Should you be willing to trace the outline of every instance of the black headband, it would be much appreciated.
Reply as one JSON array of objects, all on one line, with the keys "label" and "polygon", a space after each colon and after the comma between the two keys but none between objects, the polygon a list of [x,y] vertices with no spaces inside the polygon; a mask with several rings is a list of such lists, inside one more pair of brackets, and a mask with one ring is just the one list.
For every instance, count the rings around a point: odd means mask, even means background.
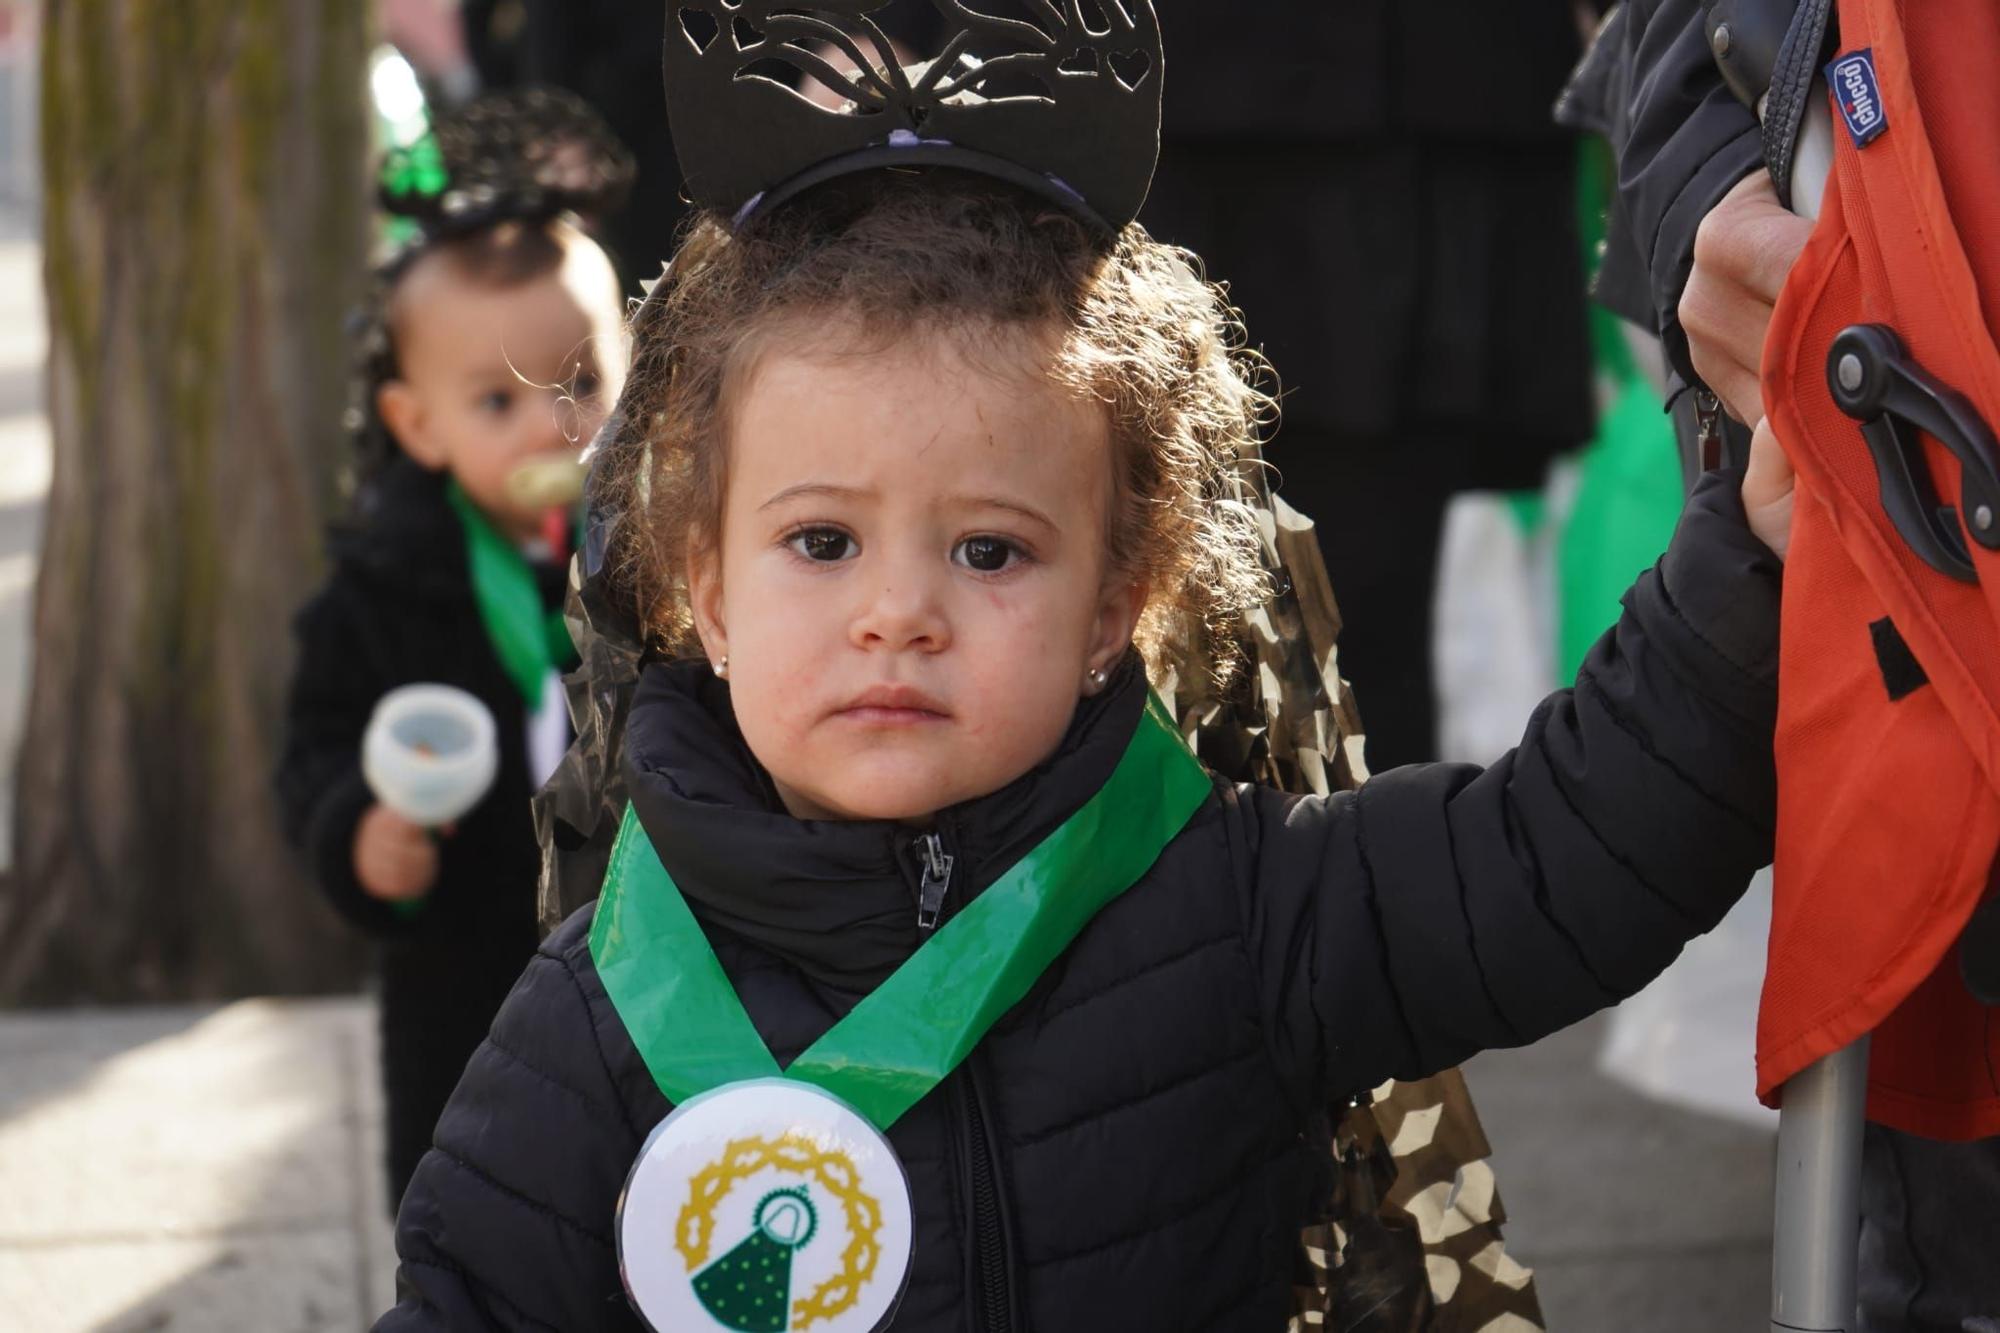
[{"label": "black headband", "polygon": [[[934,58],[906,69],[877,16],[898,0],[826,0],[804,5],[761,0],[669,0],[664,74],[674,139],[692,200],[739,222],[828,179],[888,167],[950,167],[998,178],[1043,196],[1093,224],[1115,232],[1135,218],[1147,195],[1158,155],[1164,65],[1159,24],[1151,0],[984,0],[988,5],[1013,4],[1021,18],[978,13],[961,0],[929,0],[944,23],[944,43]],[[795,89],[809,77],[845,101],[838,109],[816,105]]]},{"label": "black headband", "polygon": [[378,198],[386,213],[411,220],[426,241],[468,234],[505,221],[533,221],[571,212],[594,218],[621,205],[634,178],[634,161],[596,112],[573,94],[553,88],[533,88],[485,96],[440,118],[432,131],[415,142],[392,150],[381,165]]}]

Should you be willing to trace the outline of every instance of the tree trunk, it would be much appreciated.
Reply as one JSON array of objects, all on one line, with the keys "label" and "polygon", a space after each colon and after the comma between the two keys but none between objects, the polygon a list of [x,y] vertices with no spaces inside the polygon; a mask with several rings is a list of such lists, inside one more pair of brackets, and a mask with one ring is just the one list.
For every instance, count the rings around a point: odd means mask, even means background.
[{"label": "tree trunk", "polygon": [[353,981],[355,952],[284,846],[270,788],[291,652],[289,618],[314,583],[339,442],[347,371],[341,324],[357,295],[366,250],[366,5],[353,0],[46,0],[42,57],[46,264],[54,473],[36,601],[33,676],[18,779],[13,881],[0,886],[0,1002],[145,1001],[323,990]]}]

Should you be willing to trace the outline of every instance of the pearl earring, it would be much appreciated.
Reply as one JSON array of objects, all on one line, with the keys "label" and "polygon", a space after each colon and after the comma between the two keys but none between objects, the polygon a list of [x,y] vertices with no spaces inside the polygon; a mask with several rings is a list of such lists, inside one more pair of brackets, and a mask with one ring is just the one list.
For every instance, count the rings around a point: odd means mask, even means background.
[{"label": "pearl earring", "polygon": [[713,667],[714,674],[718,679],[726,681],[728,677],[729,667],[729,658],[725,655],[716,662]]},{"label": "pearl earring", "polygon": [[1102,691],[1108,683],[1108,674],[1104,668],[1098,667],[1090,669],[1086,678],[1093,691]]}]

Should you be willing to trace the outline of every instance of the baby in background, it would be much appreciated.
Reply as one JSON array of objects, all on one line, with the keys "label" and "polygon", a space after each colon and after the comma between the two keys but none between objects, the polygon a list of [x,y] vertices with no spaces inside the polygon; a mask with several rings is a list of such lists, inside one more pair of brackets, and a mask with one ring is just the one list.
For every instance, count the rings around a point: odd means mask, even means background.
[{"label": "baby in background", "polygon": [[[379,943],[391,1206],[399,1198],[449,1092],[536,943],[537,855],[528,798],[560,758],[569,736],[558,676],[575,659],[559,614],[580,475],[578,456],[618,392],[625,360],[620,285],[610,258],[579,221],[619,191],[630,170],[594,117],[573,99],[538,93],[473,104],[385,170],[384,203],[416,222],[416,235],[378,274],[374,329],[359,414],[363,455],[353,517],[333,536],[330,580],[298,617],[300,656],[289,705],[287,742],[278,780],[290,831],[332,904]],[[498,776],[479,804],[454,826],[434,831],[379,802],[364,778],[360,752],[372,713],[384,695],[409,684],[451,685],[475,697],[496,720]]]}]

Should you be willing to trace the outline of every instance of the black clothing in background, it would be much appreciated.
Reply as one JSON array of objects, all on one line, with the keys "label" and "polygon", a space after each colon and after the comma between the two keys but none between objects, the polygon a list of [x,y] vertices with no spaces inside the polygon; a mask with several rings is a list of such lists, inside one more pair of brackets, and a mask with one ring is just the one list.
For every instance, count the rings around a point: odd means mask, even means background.
[{"label": "black clothing in background", "polygon": [[[1467,439],[1451,480],[1454,489],[1538,488],[1552,457],[1585,441],[1594,429],[1581,244],[1575,225],[1577,145],[1566,137],[1504,149],[1479,143],[1375,142],[1278,146],[1170,143],[1142,220],[1160,238],[1194,250],[1244,313],[1250,340],[1270,357],[1284,391],[1284,423],[1270,456],[1284,469],[1296,432],[1375,438],[1414,424],[1459,430]],[[1340,496],[1332,507],[1306,511],[1321,519],[1340,515]]]},{"label": "black clothing in background", "polygon": [[[525,705],[492,649],[472,592],[460,523],[446,499],[444,479],[399,456],[370,486],[356,529],[335,536],[330,580],[297,617],[298,663],[288,704],[286,740],[276,784],[290,837],[301,848],[319,885],[346,918],[379,941],[381,1061],[386,1096],[389,1197],[392,1209],[430,1140],[439,1113],[537,942],[536,891],[540,861],[530,816]],[[501,763],[494,789],[441,845],[440,879],[421,909],[407,918],[365,892],[354,876],[352,849],[357,822],[375,802],[359,765],[363,734],[377,702],[392,689],[417,682],[455,685],[479,697],[496,719]]]},{"label": "black clothing in background", "polygon": [[[1550,111],[1581,48],[1571,7],[1559,0],[1504,6],[1485,0],[1371,0],[1329,6],[1317,0],[1275,0],[1222,16],[1202,0],[1158,0],[1169,58],[1162,162],[1143,221],[1157,237],[1194,249],[1244,312],[1251,342],[1269,355],[1283,384],[1285,421],[1269,451],[1289,503],[1315,519],[1344,621],[1342,668],[1355,683],[1374,768],[1435,757],[1430,608],[1445,499],[1458,490],[1539,488],[1550,459],[1585,442],[1595,429],[1572,133],[1554,126]],[[1358,458],[1387,450],[1409,458]]]},{"label": "black clothing in background", "polygon": [[[679,228],[689,213],[666,110],[662,50],[671,6],[645,0],[464,0],[463,11],[469,43],[483,83],[491,87],[549,84],[572,90],[592,105],[635,156],[638,176],[624,208],[602,220],[598,229],[632,290],[657,277],[673,252]],[[902,0],[887,13],[874,16],[890,35],[926,55],[940,42],[941,20],[928,0]]]},{"label": "black clothing in background", "polygon": [[1953,1144],[1926,1140],[1870,1122],[1863,1129],[1858,1297],[1860,1333],[1989,1333],[2000,1324],[2000,1267],[1993,1260],[2000,1247],[2000,1138]]},{"label": "black clothing in background", "polygon": [[[1589,655],[1576,691],[1554,695],[1531,719],[1521,747],[1489,769],[1432,765],[1383,774],[1358,791],[1317,799],[1222,783],[1139,883],[1104,909],[953,1075],[889,1130],[912,1183],[917,1251],[898,1331],[956,1333],[985,1328],[1280,1331],[1287,1321],[1298,1227],[1327,1209],[1325,1162],[1307,1125],[1341,1094],[1450,1067],[1485,1047],[1527,1044],[1637,990],[1724,913],[1772,850],[1779,564],[1747,530],[1731,476],[1699,492],[1668,555],[1628,594],[1626,615]],[[638,1330],[619,1283],[614,1206],[641,1142],[669,1110],[591,964],[586,909],[546,942],[469,1067],[407,1196],[398,1227],[401,1302],[377,1330]],[[878,823],[810,824],[785,817],[735,727],[726,687],[695,663],[648,670],[628,731],[626,773],[635,808],[773,1055],[788,1063],[918,947],[911,830]],[[947,917],[992,883],[1097,791],[1122,754],[1143,707],[1144,676],[1131,656],[1104,696],[1084,703],[1056,756],[1010,786],[939,815],[957,861]]]},{"label": "black clothing in background", "polygon": [[[1282,493],[1296,506],[1304,507],[1307,497],[1331,497],[1331,506],[1318,515],[1317,535],[1344,621],[1338,649],[1341,673],[1356,683],[1371,768],[1386,767],[1400,750],[1435,732],[1435,704],[1429,648],[1441,543],[1437,539],[1448,504],[1468,466],[1476,441],[1463,430],[1409,427],[1393,435],[1338,434],[1286,426]],[[1380,504],[1343,497],[1391,497]]]},{"label": "black clothing in background", "polygon": [[634,155],[638,173],[624,208],[599,220],[597,229],[631,290],[657,277],[672,253],[677,230],[687,211],[680,194],[681,176],[667,122],[661,51],[669,5],[627,0],[464,0],[463,11],[469,43],[483,83],[492,88],[553,84],[584,97]]},{"label": "black clothing in background", "polygon": [[1539,484],[1550,441],[1581,443],[1594,427],[1576,200],[1575,135],[1553,124],[1552,108],[1581,49],[1570,7],[1559,2],[1503,7],[1477,0],[1416,4],[1379,0],[1330,6],[1311,0],[1259,4],[1255,22],[1221,17],[1203,0],[1157,0],[1169,59],[1161,163],[1144,219],[1155,236],[1193,248],[1246,312],[1252,342],[1264,347],[1287,386],[1287,418],[1311,429],[1375,434],[1417,418],[1495,429],[1503,459],[1474,461],[1498,483]]}]

